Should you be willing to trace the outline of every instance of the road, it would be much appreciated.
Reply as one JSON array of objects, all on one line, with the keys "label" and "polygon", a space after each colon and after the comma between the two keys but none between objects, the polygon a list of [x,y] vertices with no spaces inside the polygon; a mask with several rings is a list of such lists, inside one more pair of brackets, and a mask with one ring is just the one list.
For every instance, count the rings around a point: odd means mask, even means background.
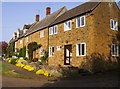
[{"label": "road", "polygon": [[111,75],[112,74],[108,75],[110,74],[104,74],[106,75],[102,75],[86,76],[78,76],[78,78],[64,78],[60,79],[57,81],[49,81],[43,80],[37,81],[39,80],[22,79],[18,78],[14,78],[3,76],[2,79],[2,83],[3,87],[118,87],[120,82],[118,79],[118,76],[117,76],[113,74]]}]

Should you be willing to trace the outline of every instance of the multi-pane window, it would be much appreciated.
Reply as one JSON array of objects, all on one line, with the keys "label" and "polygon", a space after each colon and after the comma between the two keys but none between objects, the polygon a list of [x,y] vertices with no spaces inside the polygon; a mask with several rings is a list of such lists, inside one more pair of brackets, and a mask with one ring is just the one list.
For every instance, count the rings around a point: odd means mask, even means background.
[{"label": "multi-pane window", "polygon": [[65,22],[64,23],[64,31],[66,31],[71,30],[72,26],[72,21],[70,20]]},{"label": "multi-pane window", "polygon": [[58,31],[57,25],[54,26],[49,28],[49,35],[57,34],[57,29]]},{"label": "multi-pane window", "polygon": [[111,55],[114,56],[119,56],[119,45],[117,44],[112,44],[111,49]]},{"label": "multi-pane window", "polygon": [[28,37],[26,37],[26,42],[28,42]]},{"label": "multi-pane window", "polygon": [[28,50],[26,50],[26,56],[28,59]]},{"label": "multi-pane window", "polygon": [[43,56],[44,54],[44,49],[42,48],[40,48],[40,56]]},{"label": "multi-pane window", "polygon": [[86,43],[79,43],[81,44],[77,44],[76,47],[76,56],[85,56],[86,54]]},{"label": "multi-pane window", "polygon": [[40,38],[44,37],[44,30],[41,30],[40,33]]},{"label": "multi-pane window", "polygon": [[57,46],[57,51],[59,51],[63,48],[61,46]]},{"label": "multi-pane window", "polygon": [[110,26],[112,30],[118,30],[118,22],[112,19],[110,19]]},{"label": "multi-pane window", "polygon": [[17,48],[17,42],[15,42],[15,52],[17,52],[16,46]]},{"label": "multi-pane window", "polygon": [[20,41],[20,44],[22,44],[22,38]]},{"label": "multi-pane window", "polygon": [[55,56],[54,55],[54,47],[49,47],[49,57]]},{"label": "multi-pane window", "polygon": [[77,17],[76,20],[76,28],[83,27],[85,26],[85,16],[80,16],[82,17]]}]

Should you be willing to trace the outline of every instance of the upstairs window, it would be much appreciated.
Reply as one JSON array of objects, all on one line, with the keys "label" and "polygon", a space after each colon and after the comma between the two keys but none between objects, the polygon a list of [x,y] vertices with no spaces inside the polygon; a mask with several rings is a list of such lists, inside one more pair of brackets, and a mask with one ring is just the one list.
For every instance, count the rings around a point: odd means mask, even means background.
[{"label": "upstairs window", "polygon": [[20,40],[20,44],[22,44],[22,40]]},{"label": "upstairs window", "polygon": [[111,55],[114,56],[119,56],[119,45],[117,44],[112,44],[111,49]]},{"label": "upstairs window", "polygon": [[54,47],[49,47],[49,57],[55,56],[54,55]]},{"label": "upstairs window", "polygon": [[71,30],[72,26],[72,21],[70,19],[68,22],[67,20],[64,24],[64,31],[66,31]]},{"label": "upstairs window", "polygon": [[86,43],[79,43],[81,44],[77,44],[76,47],[76,56],[85,56],[86,54]]},{"label": "upstairs window", "polygon": [[44,54],[44,49],[42,48],[40,48],[40,56],[43,56]]},{"label": "upstairs window", "polygon": [[40,38],[44,37],[44,30],[41,30],[40,33]]},{"label": "upstairs window", "polygon": [[58,27],[57,26],[57,25],[54,26],[49,28],[49,35],[57,34]]},{"label": "upstairs window", "polygon": [[76,28],[83,27],[85,26],[85,16],[80,16],[82,17],[77,17],[76,20]]},{"label": "upstairs window", "polygon": [[28,37],[26,37],[26,42],[28,42]]},{"label": "upstairs window", "polygon": [[118,22],[112,19],[110,19],[110,28],[113,30],[118,30]]}]

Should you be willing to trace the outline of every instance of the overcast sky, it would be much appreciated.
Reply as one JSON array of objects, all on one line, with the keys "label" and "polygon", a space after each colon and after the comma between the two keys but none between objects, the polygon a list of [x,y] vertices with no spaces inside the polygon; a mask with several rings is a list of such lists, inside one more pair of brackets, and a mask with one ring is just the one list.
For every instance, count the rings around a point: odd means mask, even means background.
[{"label": "overcast sky", "polygon": [[[69,9],[73,8],[83,3],[84,2],[14,2],[16,0],[13,0],[13,2],[9,2],[2,1],[2,3],[0,3],[0,21],[1,19],[0,24],[0,29],[3,29],[1,30],[0,30],[1,31],[2,31],[2,33],[0,32],[0,35],[1,36],[2,34],[2,36],[2,40],[1,37],[0,37],[0,41],[1,40],[4,41],[9,42],[9,41],[12,37],[13,36],[13,32],[17,31],[18,27],[19,28],[21,29],[24,25],[25,24],[30,24],[34,22],[35,20],[35,16],[36,14],[40,14],[40,19],[43,19],[45,17],[46,11],[45,11],[47,6],[51,7],[51,12],[53,12],[59,9],[64,6],[66,6],[68,10]],[[118,3],[119,0],[117,0]],[[5,0],[8,1],[10,0]]]}]

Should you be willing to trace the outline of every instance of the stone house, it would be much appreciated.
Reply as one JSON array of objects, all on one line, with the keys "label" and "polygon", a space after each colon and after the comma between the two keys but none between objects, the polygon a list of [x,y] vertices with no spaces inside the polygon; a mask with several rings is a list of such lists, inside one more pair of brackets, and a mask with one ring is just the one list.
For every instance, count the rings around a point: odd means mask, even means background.
[{"label": "stone house", "polygon": [[[42,47],[36,51],[34,56],[35,58],[39,58],[43,56],[45,51],[49,51],[48,63],[49,65],[58,66],[72,66],[76,67],[80,66],[83,61],[85,61],[87,56],[90,56],[95,53],[101,55],[107,60],[111,59],[112,61],[116,61],[120,54],[119,50],[119,46],[120,40],[117,39],[117,34],[119,33],[120,21],[120,11],[116,3],[114,2],[87,2],[83,4],[76,7],[72,9],[68,10],[64,7],[55,12],[51,14],[50,11],[50,7],[46,8],[46,17],[42,20],[39,21],[39,15],[36,15],[36,22],[30,25],[27,29],[24,34],[20,35],[20,37],[14,37],[16,38],[12,41],[15,41],[15,48],[21,49],[23,46],[27,46],[30,42],[37,42],[37,43],[42,45]],[[23,30],[26,29],[25,27]]]}]

